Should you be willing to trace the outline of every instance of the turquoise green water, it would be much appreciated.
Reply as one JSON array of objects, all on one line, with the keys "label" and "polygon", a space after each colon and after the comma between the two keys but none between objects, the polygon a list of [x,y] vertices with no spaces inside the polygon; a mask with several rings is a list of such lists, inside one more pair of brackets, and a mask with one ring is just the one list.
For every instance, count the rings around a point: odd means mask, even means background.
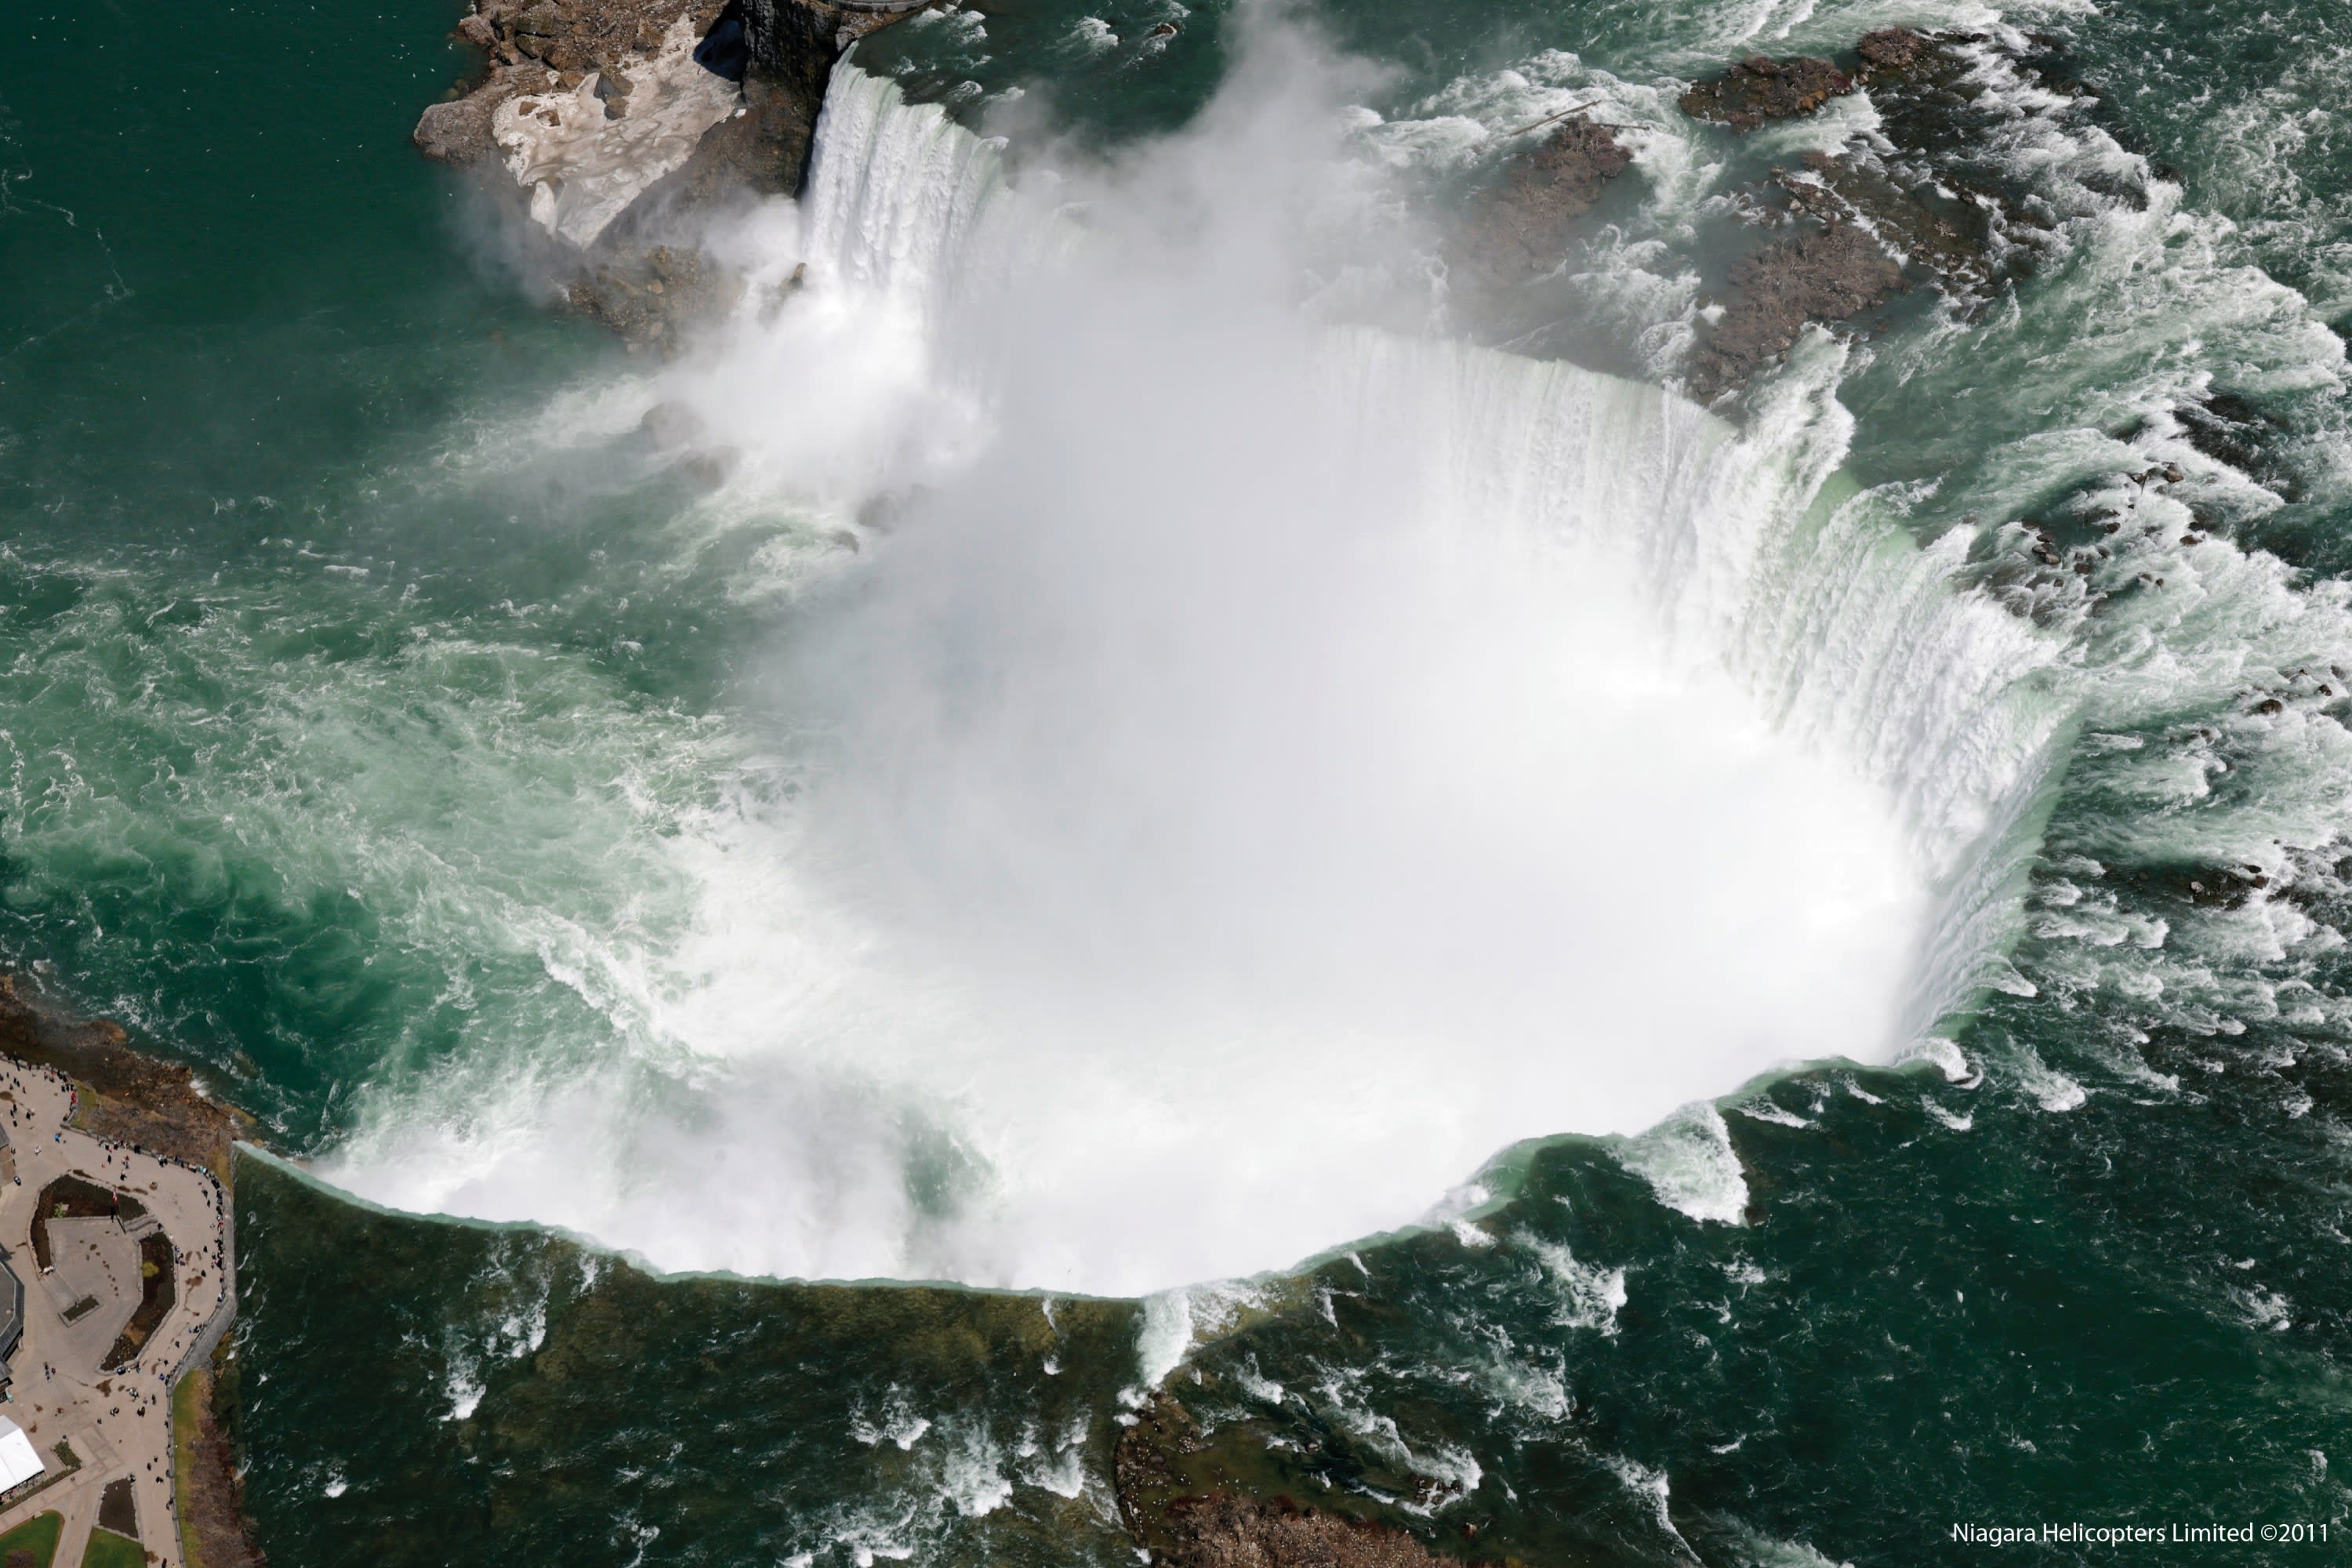
[{"label": "turquoise green water", "polygon": [[[1990,309],[1956,329],[1915,307],[1837,386],[1855,422],[1847,468],[1923,540],[1966,518],[2036,517],[2085,541],[2202,398],[2231,426],[2164,537],[2191,522],[2277,554],[2145,558],[2168,586],[2084,605],[2041,597],[1988,545],[1962,574],[2062,645],[2047,679],[2076,707],[2011,961],[2023,983],[1949,1026],[1980,1078],[1820,1066],[1736,1100],[1722,1118],[1742,1194],[1703,1160],[1689,1177],[1745,1223],[1692,1218],[1609,1144],[1569,1140],[1534,1153],[1516,1197],[1476,1221],[1322,1264],[1220,1331],[1205,1297],[1177,1389],[1199,1412],[1279,1439],[1277,1468],[1296,1496],[1393,1503],[1435,1543],[1533,1562],[1906,1563],[1947,1553],[1952,1523],[2347,1522],[2352,1131],[2337,835],[2352,800],[2336,584],[2347,541],[2343,348],[2352,172],[2333,126],[2352,39],[2336,10],[2301,5],[2221,23],[2157,3],[2013,17],[2055,34],[2048,68],[2101,87],[2106,100],[2040,121],[1999,89],[1981,105],[1979,173],[2044,205],[2053,236]],[[329,1153],[386,1103],[455,1121],[519,1077],[688,1099],[662,964],[698,916],[698,870],[677,846],[793,786],[764,763],[744,674],[792,613],[752,567],[763,546],[807,542],[803,517],[711,518],[693,485],[599,426],[594,392],[625,372],[615,345],[544,310],[463,188],[405,145],[414,113],[464,69],[438,4],[363,12],[282,5],[140,16],[37,7],[0,45],[0,955],[209,1070],[293,1152]],[[242,1183],[242,1436],[263,1543],[287,1563],[1126,1561],[1102,1489],[1122,1390],[1137,1381],[1139,1309],[945,1291],[656,1279],[554,1237],[374,1214],[250,1163]],[[1475,21],[1418,4],[1328,7],[1334,34],[1397,74],[1364,96],[1392,121],[1429,121],[1603,72],[1626,98],[1751,48],[1839,47],[1863,27],[1937,12],[1523,3]],[[1202,5],[1162,50],[1133,44],[1171,6],[1095,7],[1120,46],[1079,41],[1083,5],[1004,3],[975,35],[952,17],[885,37],[865,58],[974,118],[1002,90],[1104,142],[1182,124],[1226,69],[1235,22]],[[1654,363],[1681,271],[1716,267],[1701,210],[1612,194],[1622,244],[1529,312],[1614,369]],[[2221,878],[2259,865],[2264,897]]]}]

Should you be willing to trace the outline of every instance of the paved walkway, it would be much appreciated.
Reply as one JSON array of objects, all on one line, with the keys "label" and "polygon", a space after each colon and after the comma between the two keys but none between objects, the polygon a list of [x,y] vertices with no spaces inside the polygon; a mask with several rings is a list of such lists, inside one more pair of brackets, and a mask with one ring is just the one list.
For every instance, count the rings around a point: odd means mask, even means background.
[{"label": "paved walkway", "polygon": [[[152,1559],[176,1568],[184,1563],[173,1496],[169,1390],[202,1332],[226,1307],[226,1222],[220,1184],[202,1169],[111,1145],[65,1127],[74,1090],[59,1074],[0,1059],[0,1121],[14,1155],[15,1181],[0,1181],[0,1244],[26,1287],[25,1330],[1,1412],[23,1427],[54,1476],[61,1439],[81,1461],[80,1469],[0,1511],[0,1531],[51,1508],[65,1517],[55,1568],[79,1568],[106,1482],[126,1475],[135,1479],[139,1536]],[[110,1376],[98,1363],[130,1315],[120,1297],[69,1326],[61,1314],[100,1282],[118,1281],[136,1301],[136,1240],[102,1232],[114,1221],[52,1222],[54,1273],[42,1275],[29,1242],[37,1194],[57,1177],[68,1173],[133,1194],[169,1236],[177,1260],[174,1305],[130,1370]],[[115,1325],[101,1344],[93,1317]]]}]

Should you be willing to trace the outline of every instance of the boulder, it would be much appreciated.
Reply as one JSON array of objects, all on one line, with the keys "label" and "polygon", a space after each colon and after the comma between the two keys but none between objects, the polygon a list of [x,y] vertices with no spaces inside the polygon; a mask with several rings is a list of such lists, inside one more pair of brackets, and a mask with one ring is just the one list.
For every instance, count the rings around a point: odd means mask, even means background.
[{"label": "boulder", "polygon": [[433,105],[424,112],[412,134],[412,141],[426,156],[444,162],[461,164],[473,163],[493,150],[492,126],[496,111],[509,95],[505,89],[486,87],[460,100]]},{"label": "boulder", "polygon": [[647,410],[640,421],[639,429],[657,449],[669,449],[688,445],[702,432],[703,423],[688,405],[674,399],[656,404]]},{"label": "boulder", "polygon": [[1870,234],[1851,224],[1832,224],[1772,244],[1733,264],[1728,275],[1735,292],[1695,360],[1691,379],[1692,394],[1705,400],[1744,385],[1759,370],[1788,352],[1807,323],[1845,321],[1885,300],[1900,284],[1901,269]]},{"label": "boulder", "polygon": [[1812,57],[1796,57],[1782,60],[1757,55],[1737,65],[1721,77],[1696,84],[1682,96],[1679,106],[1692,117],[1727,124],[1739,132],[1753,130],[1766,121],[1812,113],[1832,98],[1853,92],[1856,82],[1829,60]]},{"label": "boulder", "polygon": [[551,0],[543,0],[523,13],[514,25],[514,30],[519,37],[542,38],[551,40],[566,37],[572,32],[572,23],[562,9]]},{"label": "boulder", "polygon": [[1549,136],[1533,153],[1516,161],[1503,182],[1485,205],[1476,230],[1479,245],[1500,272],[1539,270],[1556,261],[1564,244],[1569,225],[1592,209],[1608,183],[1630,167],[1633,157],[1607,127],[1571,119]]},{"label": "boulder", "polygon": [[1856,47],[1864,66],[1860,74],[1865,81],[1878,74],[1907,71],[1916,66],[1929,45],[1928,39],[1915,29],[1898,26],[1874,31],[1862,36]]}]

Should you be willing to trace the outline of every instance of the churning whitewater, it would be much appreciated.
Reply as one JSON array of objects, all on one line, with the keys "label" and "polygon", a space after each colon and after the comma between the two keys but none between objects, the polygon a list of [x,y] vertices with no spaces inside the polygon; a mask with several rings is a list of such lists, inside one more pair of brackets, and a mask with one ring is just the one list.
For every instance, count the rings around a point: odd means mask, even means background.
[{"label": "churning whitewater", "polygon": [[554,1224],[675,1269],[825,1278],[898,1277],[1128,1294],[1260,1271],[1485,1199],[1481,1164],[1514,1142],[1567,1132],[1630,1134],[1780,1064],[1927,1049],[1936,1018],[2002,975],[2022,811],[2060,713],[2015,685],[2056,653],[2032,628],[1953,583],[1959,549],[1922,552],[1851,498],[1831,355],[1760,403],[1744,433],[1660,388],[1455,342],[1336,68],[1282,30],[1261,41],[1194,126],[1105,166],[1075,154],[1013,184],[996,147],[846,64],[828,98],[808,195],[751,215],[729,241],[753,280],[732,322],[675,367],[551,411],[555,426],[625,430],[657,403],[740,458],[703,525],[783,512],[807,526],[759,557],[740,589],[782,605],[737,785],[666,844],[693,909],[675,937],[551,972],[611,1021],[609,1047],[527,1042],[375,1087],[323,1175],[390,1206]]}]

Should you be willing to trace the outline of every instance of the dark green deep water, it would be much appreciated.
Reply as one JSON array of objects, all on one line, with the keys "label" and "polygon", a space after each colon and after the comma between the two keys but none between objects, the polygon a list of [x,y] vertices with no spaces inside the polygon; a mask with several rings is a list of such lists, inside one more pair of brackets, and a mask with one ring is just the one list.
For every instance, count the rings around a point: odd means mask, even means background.
[{"label": "dark green deep water", "polygon": [[[1725,1115],[1748,1188],[1746,1224],[1701,1223],[1665,1206],[1601,1143],[1571,1139],[1532,1152],[1518,1194],[1468,1237],[1440,1230],[1323,1265],[1199,1348],[1174,1384],[1194,1409],[1280,1439],[1273,1480],[1296,1496],[1397,1501],[1445,1547],[1536,1563],[1898,1563],[1984,1556],[1948,1540],[1953,1523],[2352,1523],[2352,1023],[2341,944],[2352,748],[2307,674],[2280,724],[2252,713],[2248,694],[2352,655],[2310,599],[2352,558],[2343,327],[2352,317],[2352,14],[2301,0],[2251,16],[2115,0],[2011,17],[2103,99],[2063,123],[2138,191],[2112,210],[2022,159],[2063,240],[1959,331],[1914,317],[1839,392],[1858,422],[1847,467],[1865,485],[1937,482],[1912,521],[1926,537],[1963,515],[2058,515],[2137,461],[2126,444],[2166,411],[2210,399],[2263,495],[2215,492],[2211,525],[2283,562],[2261,593],[2214,580],[2160,634],[2074,627],[2077,666],[2113,672],[2071,731],[2012,963],[2035,994],[1996,994],[1955,1028],[1982,1082],[1835,1064],[1787,1075]],[[721,793],[735,662],[766,612],[727,587],[756,536],[684,552],[657,525],[684,503],[674,479],[538,458],[503,421],[614,371],[616,346],[542,310],[461,187],[406,146],[414,112],[464,72],[446,7],[38,5],[0,26],[0,957],[216,1073],[289,1149],[322,1151],[351,1125],[358,1089],[600,1026],[576,990],[552,984],[541,907],[588,928],[677,920],[651,839]],[[241,1174],[241,1435],[263,1543],[280,1564],[1126,1562],[1099,1487],[1140,1309],[945,1290],[655,1279],[552,1237],[377,1214],[253,1161]],[[1341,42],[1399,68],[1386,109],[1560,47],[1628,81],[1695,75],[1750,48],[1840,47],[1864,26],[1979,17],[1827,5],[1780,37],[1789,9],[1515,0],[1477,12],[1394,0],[1326,8]],[[1063,42],[1081,6],[1003,0],[982,48],[909,28],[869,58],[932,95],[1030,81],[1054,114],[1108,142],[1181,123],[1223,68],[1219,6],[1201,5],[1164,54],[1074,63]],[[2336,1559],[2340,1545],[2138,1549],[2174,1561]],[[2285,890],[2229,904],[2189,885],[2252,860]],[[2037,1560],[2110,1562],[2124,1549],[2046,1547]],[[1097,7],[1125,35],[1160,11]]]}]

